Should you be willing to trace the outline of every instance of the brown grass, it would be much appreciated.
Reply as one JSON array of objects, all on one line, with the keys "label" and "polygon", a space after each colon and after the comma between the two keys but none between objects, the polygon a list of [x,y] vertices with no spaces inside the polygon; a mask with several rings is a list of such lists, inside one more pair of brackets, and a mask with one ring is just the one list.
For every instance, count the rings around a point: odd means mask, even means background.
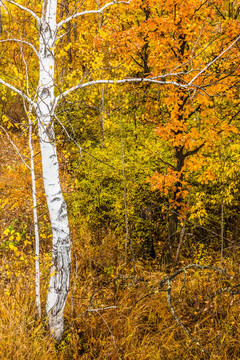
[{"label": "brown grass", "polygon": [[[238,283],[236,278],[230,280],[225,276],[210,270],[189,270],[184,278],[183,274],[176,277],[172,284],[172,304],[178,317],[184,326],[188,328],[195,340],[200,342],[209,355],[204,355],[198,345],[190,339],[174,318],[167,302],[166,285],[157,293],[159,281],[166,276],[164,269],[160,269],[156,262],[151,264],[136,263],[136,274],[134,278],[131,263],[126,267],[119,253],[121,241],[109,235],[102,244],[96,245],[88,236],[82,237],[82,243],[75,243],[73,259],[72,285],[66,309],[66,330],[63,340],[58,345],[50,338],[43,321],[36,320],[35,313],[33,271],[27,266],[28,276],[15,276],[13,266],[11,272],[12,276],[5,277],[1,287],[0,320],[0,358],[21,360],[32,359],[64,360],[75,359],[87,360],[94,359],[158,360],[189,359],[212,359],[227,360],[240,358],[239,301],[237,294],[232,295],[227,292],[215,296],[218,289],[232,286]],[[224,264],[233,276],[237,271],[230,260]],[[47,292],[47,276],[43,276],[43,293]],[[16,261],[15,266],[20,266]]]}]

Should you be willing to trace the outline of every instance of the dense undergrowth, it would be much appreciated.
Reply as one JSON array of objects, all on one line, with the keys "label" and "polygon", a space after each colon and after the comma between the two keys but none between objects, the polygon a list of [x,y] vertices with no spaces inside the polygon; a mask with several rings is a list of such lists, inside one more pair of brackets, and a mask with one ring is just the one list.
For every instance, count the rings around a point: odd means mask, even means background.
[{"label": "dense undergrowth", "polygon": [[[106,226],[100,217],[102,209],[97,208],[87,217],[81,209],[92,206],[90,200],[77,197],[82,186],[78,180],[78,188],[72,187],[72,172],[62,170],[63,187],[69,203],[70,223],[72,231],[72,267],[71,288],[65,312],[65,333],[61,342],[57,343],[50,337],[44,317],[44,308],[49,280],[51,237],[47,213],[43,198],[42,183],[38,183],[39,219],[41,246],[40,268],[41,272],[42,321],[37,320],[35,305],[34,262],[34,237],[30,199],[30,181],[27,171],[24,177],[22,164],[6,142],[7,151],[2,151],[4,162],[1,166],[1,215],[0,219],[1,231],[0,256],[1,260],[0,295],[0,359],[32,359],[64,360],[75,359],[124,359],[133,360],[212,359],[227,360],[240,358],[239,335],[239,254],[238,245],[233,237],[223,238],[216,236],[214,228],[187,226],[178,259],[175,255],[179,244],[179,239],[172,244],[172,260],[167,263],[163,261],[164,246],[164,213],[157,223],[156,218],[145,219],[135,214],[141,210],[137,203],[145,197],[139,192],[130,193],[135,212],[129,212],[131,236],[134,255],[131,251],[130,238],[127,239],[127,254],[125,250],[126,235],[123,226],[114,227],[111,222]],[[153,231],[158,231],[158,237],[154,235],[154,258],[148,251],[147,235]],[[184,268],[192,263],[208,266],[206,268],[192,267]],[[110,217],[118,216],[119,211],[116,207]],[[94,232],[94,219],[99,221]],[[113,195],[110,188],[109,197],[112,202]],[[221,240],[225,243],[221,253]],[[151,222],[155,222],[155,228],[151,227]],[[180,233],[184,225],[179,224]],[[24,190],[25,197],[19,197]],[[186,269],[178,274],[178,269]],[[79,203],[82,207],[76,208]]]}]

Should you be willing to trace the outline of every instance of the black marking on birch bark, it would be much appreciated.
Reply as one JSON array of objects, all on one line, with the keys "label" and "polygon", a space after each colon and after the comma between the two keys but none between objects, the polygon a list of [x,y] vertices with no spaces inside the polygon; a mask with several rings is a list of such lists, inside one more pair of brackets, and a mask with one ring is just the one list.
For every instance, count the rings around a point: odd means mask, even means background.
[{"label": "black marking on birch bark", "polygon": [[58,250],[57,259],[58,257],[58,262],[57,266],[58,270],[61,270],[63,267],[63,257],[62,252]]},{"label": "black marking on birch bark", "polygon": [[[56,257],[57,256],[58,246],[58,244],[54,244],[53,247],[53,253]],[[58,229],[54,229],[55,231]]]},{"label": "black marking on birch bark", "polygon": [[67,296],[67,292],[66,295],[60,294],[62,295],[59,295],[55,304],[53,308],[52,309],[52,315],[55,316],[59,314],[63,307],[66,301]]},{"label": "black marking on birch bark", "polygon": [[59,270],[58,270],[56,275],[54,279],[54,289],[56,293],[61,293],[63,288],[63,270],[61,269]]},{"label": "black marking on birch bark", "polygon": [[47,97],[50,96],[50,92],[48,88],[46,88],[46,87],[42,89],[41,94],[42,95],[40,95],[42,99]]},{"label": "black marking on birch bark", "polygon": [[[54,129],[53,129],[51,124],[48,124],[46,127],[45,132],[50,140],[51,141],[53,142],[55,140],[55,136]],[[56,154],[54,154],[49,157],[51,158],[56,158]],[[55,165],[58,163],[56,162],[53,164]]]},{"label": "black marking on birch bark", "polygon": [[51,30],[49,24],[47,23],[44,30],[46,32],[44,33],[50,32],[51,35]]},{"label": "black marking on birch bark", "polygon": [[61,201],[61,198],[57,196],[56,196],[52,199],[51,199],[50,203],[51,201],[51,203],[55,201]]},{"label": "black marking on birch bark", "polygon": [[58,214],[58,220],[60,221],[64,220],[67,216],[67,207],[65,202],[64,200],[60,207]]}]

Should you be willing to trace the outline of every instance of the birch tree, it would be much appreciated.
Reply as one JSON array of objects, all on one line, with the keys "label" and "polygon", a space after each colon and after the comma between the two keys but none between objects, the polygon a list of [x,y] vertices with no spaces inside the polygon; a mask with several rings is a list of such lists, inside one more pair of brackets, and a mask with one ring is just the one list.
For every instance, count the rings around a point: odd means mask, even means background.
[{"label": "birch tree", "polygon": [[[46,304],[46,313],[48,317],[50,331],[52,335],[56,340],[60,340],[64,330],[64,309],[69,291],[71,263],[71,249],[70,236],[66,203],[64,199],[60,183],[59,174],[59,167],[58,163],[54,129],[53,125],[55,109],[59,101],[67,93],[56,96],[55,65],[54,49],[59,36],[59,31],[64,25],[81,16],[86,15],[102,13],[106,8],[125,1],[114,1],[106,4],[101,8],[79,12],[75,12],[70,16],[63,20],[57,23],[57,12],[58,0],[42,0],[41,18],[31,9],[11,0],[6,0],[1,3],[6,12],[9,14],[14,7],[28,14],[35,20],[38,32],[39,49],[34,44],[21,38],[10,37],[0,41],[2,44],[14,42],[21,46],[25,45],[31,48],[37,59],[38,65],[38,84],[34,94],[31,96],[28,88],[24,91],[20,88],[10,83],[3,78],[0,79],[0,84],[22,97],[24,102],[28,103],[29,107],[34,109],[36,114],[38,125],[38,132],[40,144],[42,160],[42,172],[48,208],[50,217],[52,233],[52,263],[49,287]],[[67,90],[70,92],[79,88],[79,86]]]}]

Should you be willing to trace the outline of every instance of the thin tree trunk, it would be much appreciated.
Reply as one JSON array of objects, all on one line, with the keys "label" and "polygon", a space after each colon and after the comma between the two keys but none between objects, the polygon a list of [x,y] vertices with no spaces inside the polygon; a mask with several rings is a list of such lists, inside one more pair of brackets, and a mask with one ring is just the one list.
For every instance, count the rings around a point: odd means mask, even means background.
[{"label": "thin tree trunk", "polygon": [[35,244],[35,282],[36,298],[36,302],[37,314],[40,320],[41,316],[41,307],[40,276],[39,255],[39,236],[38,219],[37,208],[36,187],[35,169],[34,164],[34,151],[32,143],[32,127],[31,120],[29,117],[29,141],[30,157],[31,167],[32,189],[33,211],[34,226]]},{"label": "thin tree trunk", "polygon": [[2,10],[1,12],[2,8],[1,1],[0,3],[0,34],[1,36],[3,32],[2,17]]},{"label": "thin tree trunk", "polygon": [[100,125],[101,129],[102,143],[102,148],[106,147],[105,146],[105,113],[104,115],[105,109],[104,103],[105,101],[105,95],[104,84],[101,89],[101,93],[100,110]]},{"label": "thin tree trunk", "polygon": [[[102,140],[102,148],[106,147],[105,146],[105,93],[104,84],[101,89],[101,93],[100,108],[100,125]],[[99,30],[101,30],[102,24],[102,14],[98,14],[98,26]],[[104,78],[104,73],[102,70],[102,78]],[[97,0],[98,9],[99,11],[99,3]],[[101,45],[101,51],[105,51],[104,50]]]},{"label": "thin tree trunk", "polygon": [[224,244],[224,206],[223,197],[222,195],[221,208],[221,263],[220,263],[222,267],[223,262],[223,258]]},{"label": "thin tree trunk", "polygon": [[[187,211],[183,220],[183,225],[182,229],[180,233],[180,238],[176,254],[175,259],[175,263],[177,263],[179,256],[182,243],[184,238],[186,226],[186,222],[188,213],[188,211]],[[188,200],[187,204],[189,208],[190,203],[191,193],[191,188],[190,188],[188,196]]]},{"label": "thin tree trunk", "polygon": [[125,170],[125,159],[124,150],[123,135],[123,131],[122,114],[120,114],[120,118],[121,122],[120,126],[121,142],[121,148],[122,168],[123,185],[124,189],[124,200],[125,220],[125,231],[126,229],[125,238],[125,263],[127,263],[128,251],[127,252],[128,243],[129,241],[132,258],[133,268],[134,277],[136,272],[135,265],[135,258],[132,241],[129,230],[128,219],[128,214],[127,195],[126,179]]}]

